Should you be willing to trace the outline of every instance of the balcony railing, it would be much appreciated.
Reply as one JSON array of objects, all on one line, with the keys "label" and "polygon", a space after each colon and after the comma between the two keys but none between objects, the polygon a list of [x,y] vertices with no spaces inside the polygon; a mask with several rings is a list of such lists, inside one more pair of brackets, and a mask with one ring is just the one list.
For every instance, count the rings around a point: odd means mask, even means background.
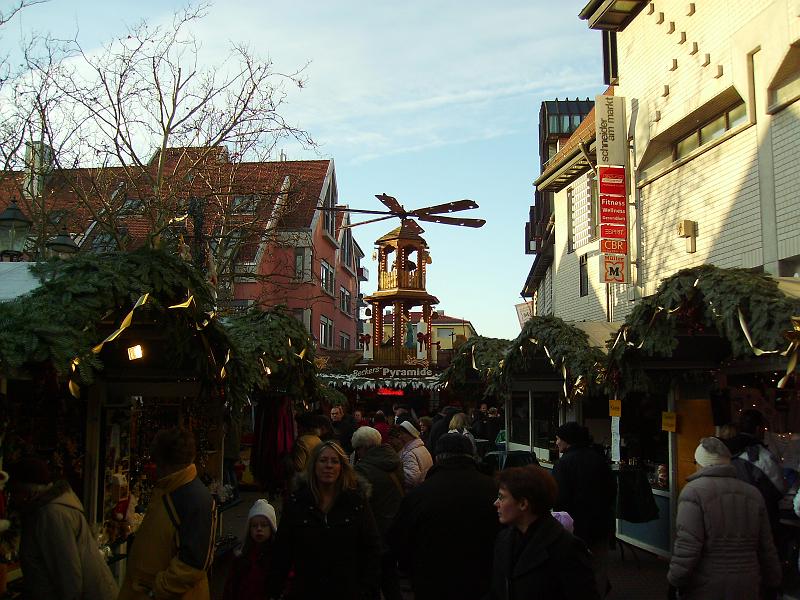
[{"label": "balcony railing", "polygon": [[376,346],[373,352],[373,361],[381,364],[398,365],[414,363],[417,359],[416,349],[411,349],[403,347],[397,348],[392,346],[386,347]]},{"label": "balcony railing", "polygon": [[424,289],[420,269],[409,272],[404,271],[399,273],[394,271],[388,272],[383,272],[379,273],[379,290],[383,290],[399,288],[408,289]]}]

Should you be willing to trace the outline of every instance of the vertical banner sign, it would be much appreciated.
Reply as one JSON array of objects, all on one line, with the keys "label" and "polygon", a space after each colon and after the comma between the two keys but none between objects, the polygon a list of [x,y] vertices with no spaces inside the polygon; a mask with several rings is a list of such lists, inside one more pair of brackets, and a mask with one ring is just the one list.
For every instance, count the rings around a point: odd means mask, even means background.
[{"label": "vertical banner sign", "polygon": [[597,166],[627,165],[627,141],[625,107],[625,98],[616,96],[597,95],[595,101],[595,113],[596,147]]},{"label": "vertical banner sign", "polygon": [[627,193],[627,142],[625,108],[625,98],[601,95],[595,98],[596,149],[599,202],[600,265],[599,270],[601,283],[629,283],[628,238]]}]

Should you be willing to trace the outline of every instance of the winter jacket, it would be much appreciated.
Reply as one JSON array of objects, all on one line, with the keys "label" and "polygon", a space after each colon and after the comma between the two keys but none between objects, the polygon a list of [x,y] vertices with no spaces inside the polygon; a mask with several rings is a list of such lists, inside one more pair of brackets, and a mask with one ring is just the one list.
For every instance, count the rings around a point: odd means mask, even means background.
[{"label": "winter jacket", "polygon": [[372,597],[378,587],[379,571],[380,539],[364,490],[345,490],[340,493],[326,515],[317,506],[308,483],[303,482],[297,490],[288,496],[277,532],[274,553],[274,575],[268,582],[269,598],[277,598],[285,590],[289,573],[292,569],[295,575],[289,586],[287,598],[301,600],[358,600]]},{"label": "winter jacket", "polygon": [[745,433],[741,433],[732,438],[724,441],[731,452],[733,459],[731,463],[736,469],[739,479],[756,487],[764,500],[773,534],[778,531],[779,517],[779,504],[785,492],[785,485],[782,469],[778,460],[767,447],[754,436]]},{"label": "winter jacket", "polygon": [[554,465],[553,475],[558,485],[559,492],[554,510],[569,512],[574,521],[574,534],[589,544],[609,538],[615,530],[614,509],[616,493],[614,477],[605,457],[589,446],[574,445],[569,447]]},{"label": "winter jacket", "polygon": [[399,454],[403,464],[404,482],[405,489],[409,490],[421,484],[425,479],[427,473],[434,463],[431,454],[425,446],[421,439],[415,438],[408,442],[403,448]]},{"label": "winter jacket", "polygon": [[216,525],[216,510],[210,492],[197,476],[196,466],[191,465],[160,479],[156,484],[145,516],[137,532],[128,557],[125,579],[118,600],[146,600],[149,590],[153,590],[157,599],[208,600],[210,596],[207,573],[213,557]]},{"label": "winter jacket", "polygon": [[267,582],[271,573],[272,551],[274,547],[274,538],[259,545],[251,542],[245,546],[246,550],[236,555],[228,573],[223,596],[223,600],[265,600],[267,592]]},{"label": "winter jacket", "polygon": [[493,478],[478,472],[474,460],[467,456],[454,456],[438,463],[430,470],[425,481],[405,496],[389,533],[389,542],[394,553],[409,573],[416,600],[469,600],[482,598],[489,589],[494,540],[500,528],[493,503],[498,492]]},{"label": "winter jacket", "polygon": [[687,483],[679,497],[676,525],[676,538],[667,578],[670,584],[680,590],[682,600],[753,600],[759,598],[759,584],[769,588],[776,588],[781,582],[781,568],[777,557],[763,500],[755,488],[737,479],[735,467],[727,465],[705,467],[687,478]]},{"label": "winter jacket", "polygon": [[446,434],[449,430],[449,425],[451,418],[461,410],[456,407],[452,406],[448,406],[443,408],[441,412],[434,415],[427,443],[431,454],[435,456],[435,451],[436,443],[441,436]]},{"label": "winter jacket", "polygon": [[315,447],[321,444],[321,439],[316,434],[305,434],[298,437],[294,446],[292,459],[294,471],[298,473],[304,472],[309,458]]},{"label": "winter jacket", "polygon": [[491,590],[488,598],[492,600],[599,600],[589,554],[584,543],[568,532],[549,513],[540,517],[523,536],[516,527],[508,527],[498,534],[495,546]]},{"label": "winter jacket", "polygon": [[403,471],[401,459],[391,446],[387,445],[369,448],[355,465],[355,471],[368,481],[371,486],[371,494],[368,499],[379,532],[385,536],[400,505],[403,495]]},{"label": "winter jacket", "polygon": [[332,423],[333,429],[340,444],[347,454],[351,454],[353,450],[351,441],[353,433],[358,429],[358,425],[353,417],[349,414],[345,414],[340,421]]},{"label": "winter jacket", "polygon": [[20,558],[26,595],[29,600],[113,600],[117,594],[117,585],[99,550],[83,511],[83,506],[66,481],[59,481],[34,499],[22,512],[20,550]]}]

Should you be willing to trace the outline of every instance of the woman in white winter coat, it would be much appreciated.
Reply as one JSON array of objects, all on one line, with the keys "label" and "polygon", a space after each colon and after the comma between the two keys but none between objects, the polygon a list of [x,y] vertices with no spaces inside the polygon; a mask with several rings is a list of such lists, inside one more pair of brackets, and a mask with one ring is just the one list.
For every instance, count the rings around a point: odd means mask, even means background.
[{"label": "woman in white winter coat", "polygon": [[410,421],[406,420],[393,427],[389,433],[389,443],[399,454],[403,464],[404,486],[407,491],[416,487],[424,481],[428,471],[433,465],[432,456],[421,440],[419,431]]}]

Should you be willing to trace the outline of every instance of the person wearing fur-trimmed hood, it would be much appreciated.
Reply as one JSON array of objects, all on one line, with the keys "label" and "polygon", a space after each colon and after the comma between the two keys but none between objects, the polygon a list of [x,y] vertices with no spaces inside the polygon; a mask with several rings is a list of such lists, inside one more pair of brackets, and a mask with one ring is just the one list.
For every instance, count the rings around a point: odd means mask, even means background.
[{"label": "person wearing fur-trimmed hood", "polygon": [[[285,597],[294,600],[315,600],[319,598],[334,600],[359,600],[374,597],[378,589],[379,573],[380,539],[367,497],[369,492],[367,484],[356,476],[343,449],[336,441],[328,440],[314,448],[308,462],[305,478],[299,481],[299,486],[286,500],[275,543],[273,576],[268,583],[269,598]],[[289,572],[294,571],[294,577],[289,581]]]},{"label": "person wearing fur-trimmed hood", "polygon": [[117,585],[97,546],[96,540],[84,515],[83,505],[65,480],[52,482],[47,462],[34,457],[26,457],[10,467],[10,486],[14,505],[20,509],[22,529],[20,544],[20,552],[25,598],[32,600],[113,600],[117,594]]}]

